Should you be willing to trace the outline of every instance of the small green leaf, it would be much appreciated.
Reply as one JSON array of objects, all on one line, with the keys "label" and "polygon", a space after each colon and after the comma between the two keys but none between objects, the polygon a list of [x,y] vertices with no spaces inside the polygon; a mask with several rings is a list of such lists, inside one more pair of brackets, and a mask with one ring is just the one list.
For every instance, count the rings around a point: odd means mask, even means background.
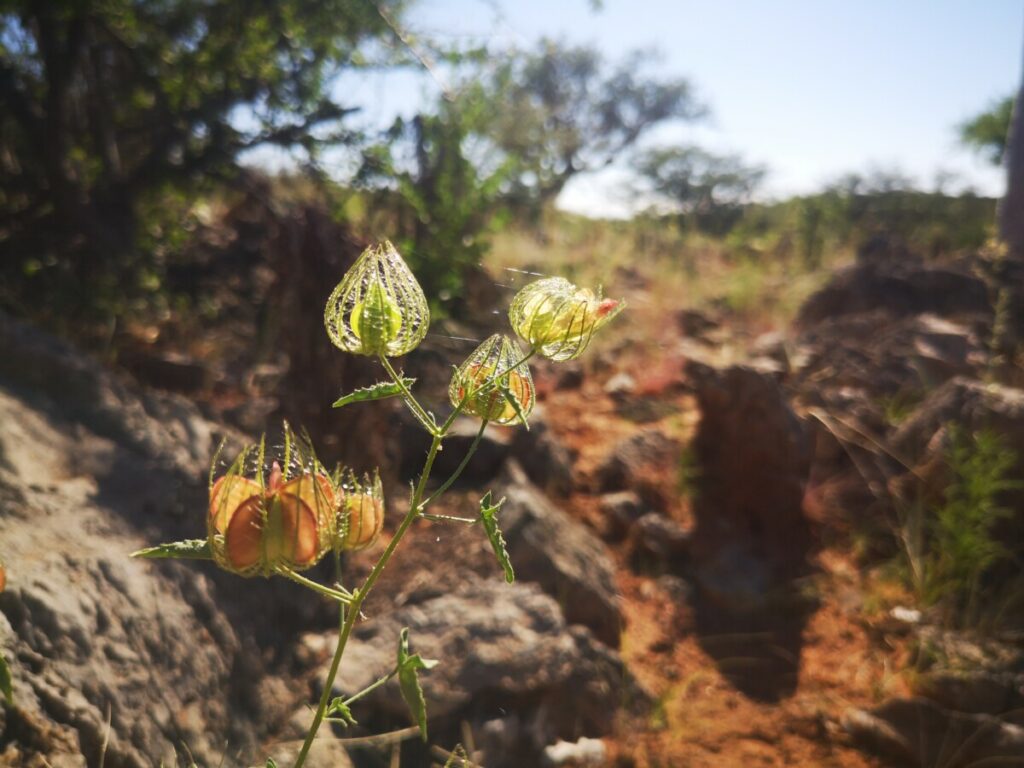
[{"label": "small green leaf", "polygon": [[505,501],[504,497],[492,506],[492,497],[489,490],[481,500],[480,505],[480,519],[498,561],[504,570],[506,582],[512,584],[515,578],[514,570],[508,555],[504,538],[498,524],[498,512]]},{"label": "small green leaf", "polygon": [[342,697],[336,697],[329,704],[325,712],[326,717],[341,724],[346,727],[358,724],[352,714],[349,706]]},{"label": "small green leaf", "polygon": [[137,551],[131,554],[131,557],[150,559],[213,559],[208,539],[190,539],[181,541],[162,544]]},{"label": "small green leaf", "polygon": [[499,388],[501,393],[505,399],[513,408],[519,420],[528,431],[529,427],[526,415],[523,410],[521,403],[509,387],[507,381],[499,382]]},{"label": "small green leaf", "polygon": [[[402,389],[397,382],[379,382],[374,385],[356,390],[343,396],[333,403],[333,408],[339,408],[353,403],[384,399],[397,396],[402,394]],[[415,383],[416,379],[403,377],[402,381],[407,389]]]},{"label": "small green leaf", "polygon": [[471,765],[469,758],[463,746],[459,743],[452,751],[443,768],[465,768]]},{"label": "small green leaf", "polygon": [[13,706],[13,696],[12,675],[7,660],[1,652],[0,655],[0,693],[2,693],[8,707]]},{"label": "small green leaf", "polygon": [[272,758],[268,758],[266,762],[265,768],[278,768],[276,761]]},{"label": "small green leaf", "polygon": [[427,742],[427,729],[426,704],[417,674],[419,670],[428,670],[437,665],[438,661],[422,659],[419,654],[409,655],[409,628],[402,628],[400,635],[397,658],[398,677],[402,695],[415,721],[419,726],[423,740]]}]

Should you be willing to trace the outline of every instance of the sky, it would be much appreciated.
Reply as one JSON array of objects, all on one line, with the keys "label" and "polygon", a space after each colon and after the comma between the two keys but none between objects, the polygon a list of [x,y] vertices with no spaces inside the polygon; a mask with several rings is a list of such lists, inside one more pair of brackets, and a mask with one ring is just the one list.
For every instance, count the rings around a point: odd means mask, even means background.
[{"label": "sky", "polygon": [[[531,48],[542,36],[597,47],[613,62],[638,48],[657,50],[662,57],[652,73],[688,78],[712,114],[701,124],[661,126],[645,141],[650,145],[697,143],[714,151],[734,153],[770,169],[763,195],[769,198],[812,192],[847,172],[897,171],[930,189],[939,173],[954,173],[953,189],[970,186],[984,194],[1001,195],[1004,175],[958,144],[956,126],[1018,88],[1024,56],[1024,0],[605,0],[596,11],[589,0],[416,0],[401,23],[405,32],[451,42],[486,41],[494,45]],[[365,107],[361,119],[386,125],[398,112],[409,116],[438,97],[443,84],[423,70],[344,81],[345,95]],[[593,215],[623,215],[628,209],[625,169],[616,167],[573,180],[558,202],[561,207]]]}]

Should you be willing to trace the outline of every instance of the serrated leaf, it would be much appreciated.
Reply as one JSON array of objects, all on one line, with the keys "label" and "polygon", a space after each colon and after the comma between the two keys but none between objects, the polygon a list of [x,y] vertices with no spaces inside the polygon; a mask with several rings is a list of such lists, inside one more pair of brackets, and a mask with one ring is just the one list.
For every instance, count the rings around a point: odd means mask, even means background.
[{"label": "serrated leaf", "polygon": [[401,629],[397,658],[397,672],[402,696],[420,730],[423,740],[427,741],[427,729],[426,704],[418,678],[418,671],[432,669],[438,662],[434,660],[426,660],[421,658],[419,654],[409,654],[409,628]]},{"label": "serrated leaf", "polygon": [[7,706],[9,707],[13,706],[13,689],[11,672],[7,660],[1,652],[0,654],[0,693],[2,693]]},{"label": "serrated leaf", "polygon": [[[379,382],[368,387],[358,389],[340,398],[334,402],[332,407],[339,408],[353,403],[384,399],[402,395],[402,389],[397,382]],[[411,387],[417,379],[403,377],[402,381],[406,388]]]},{"label": "serrated leaf", "polygon": [[501,382],[499,385],[500,392],[508,403],[512,406],[521,424],[529,431],[529,425],[526,415],[522,408],[522,404],[512,391],[506,382]]},{"label": "serrated leaf", "polygon": [[208,539],[190,539],[176,542],[165,543],[137,551],[131,554],[133,558],[156,559],[212,559],[212,553]]},{"label": "serrated leaf", "polygon": [[326,717],[331,718],[345,726],[356,725],[358,724],[352,714],[349,706],[342,697],[336,697],[330,703],[327,708],[325,713]]},{"label": "serrated leaf", "polygon": [[480,519],[496,557],[504,572],[506,582],[512,584],[515,578],[514,570],[509,557],[503,535],[498,525],[498,512],[505,501],[504,497],[495,504],[492,504],[492,496],[490,490],[480,501]]}]

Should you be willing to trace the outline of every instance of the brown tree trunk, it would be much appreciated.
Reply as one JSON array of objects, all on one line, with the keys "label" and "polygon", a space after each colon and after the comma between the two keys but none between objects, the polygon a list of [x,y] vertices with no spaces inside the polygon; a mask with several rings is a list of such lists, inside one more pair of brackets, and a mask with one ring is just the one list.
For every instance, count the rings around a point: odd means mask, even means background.
[{"label": "brown tree trunk", "polygon": [[999,224],[1000,236],[1014,254],[1024,255],[1024,73],[1022,73],[1021,87],[1016,98],[1010,128],[1005,159],[1007,170],[1007,189],[999,210]]}]

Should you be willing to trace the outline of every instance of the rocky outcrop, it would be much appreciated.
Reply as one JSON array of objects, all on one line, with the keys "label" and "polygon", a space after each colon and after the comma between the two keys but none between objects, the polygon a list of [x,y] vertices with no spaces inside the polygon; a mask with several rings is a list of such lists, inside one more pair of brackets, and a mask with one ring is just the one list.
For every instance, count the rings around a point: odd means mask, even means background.
[{"label": "rocky outcrop", "polygon": [[[482,763],[499,768],[537,764],[543,748],[561,739],[572,740],[609,733],[615,712],[629,690],[620,658],[581,627],[568,625],[557,602],[534,585],[489,580],[466,583],[457,591],[378,617],[357,627],[343,662],[336,688],[339,694],[352,694],[392,669],[400,628],[409,627],[412,651],[440,661],[436,667],[421,674],[431,732],[439,738],[450,733],[455,738],[461,721],[468,722],[492,744]],[[383,686],[353,706],[355,717],[372,732],[407,726],[411,720],[395,686]]]},{"label": "rocky outcrop", "polygon": [[894,316],[902,316],[929,313],[945,316],[974,313],[989,314],[991,309],[988,287],[985,281],[976,275],[965,265],[943,265],[925,264],[912,259],[882,260],[861,259],[861,263],[838,272],[828,285],[809,298],[801,308],[797,320],[798,327],[807,328],[830,318],[867,313],[880,308]]},{"label": "rocky outcrop", "polygon": [[843,718],[843,727],[863,748],[884,757],[894,765],[904,766],[941,765],[950,768],[964,768],[985,764],[1012,764],[1019,761],[1024,753],[1024,727],[989,715],[975,715],[947,710],[926,698],[894,699],[871,711],[849,710]]},{"label": "rocky outcrop", "polygon": [[510,464],[504,480],[495,492],[495,497],[507,499],[500,512],[500,523],[506,539],[509,553],[519,579],[536,582],[561,605],[567,621],[587,626],[599,640],[612,647],[618,647],[622,623],[619,592],[615,582],[614,567],[606,547],[600,539],[561,510],[528,481],[524,472],[515,464]]}]

